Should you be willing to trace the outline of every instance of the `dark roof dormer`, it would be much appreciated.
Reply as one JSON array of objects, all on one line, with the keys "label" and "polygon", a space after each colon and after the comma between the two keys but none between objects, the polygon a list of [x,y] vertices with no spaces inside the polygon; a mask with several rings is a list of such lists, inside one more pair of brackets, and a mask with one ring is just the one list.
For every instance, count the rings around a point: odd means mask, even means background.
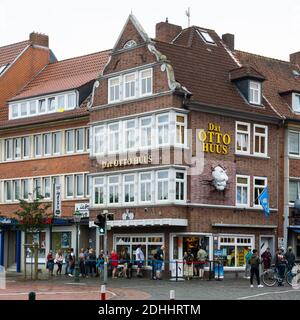
[{"label": "dark roof dormer", "polygon": [[293,88],[289,90],[279,91],[280,96],[285,100],[288,105],[292,108],[293,112],[299,114],[300,112],[300,89],[298,88]]},{"label": "dark roof dormer", "polygon": [[248,102],[249,103],[255,105],[262,105],[262,83],[265,79],[265,77],[251,66],[243,66],[232,70],[229,73],[230,80],[235,84],[241,93]]}]

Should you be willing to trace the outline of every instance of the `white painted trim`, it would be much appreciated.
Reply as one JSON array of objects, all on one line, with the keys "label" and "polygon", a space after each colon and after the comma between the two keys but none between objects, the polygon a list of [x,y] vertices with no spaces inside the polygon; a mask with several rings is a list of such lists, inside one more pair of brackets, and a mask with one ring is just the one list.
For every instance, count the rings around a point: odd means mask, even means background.
[{"label": "white painted trim", "polygon": [[[236,174],[236,178],[235,183],[236,184],[235,191],[235,201],[236,207],[245,208],[250,207],[250,176],[248,175],[244,175]],[[238,177],[239,178],[246,178],[247,180],[247,203],[245,204],[238,204],[237,201],[237,187],[240,186],[244,187],[246,186],[245,184],[241,184],[237,182]]]},{"label": "white painted trim", "polygon": [[[243,122],[239,121],[236,121],[235,124],[235,153],[238,154],[251,154],[251,128],[250,123]],[[237,150],[237,134],[239,133],[248,134],[248,140],[247,151],[242,151]],[[238,125],[242,125],[247,126],[247,131],[244,131],[238,130]]]},{"label": "white painted trim", "polygon": [[[134,227],[141,226],[188,226],[188,220],[186,219],[180,219],[165,218],[161,219],[144,219],[124,220],[119,220],[107,221],[107,225],[111,226],[112,227],[127,227],[136,226]],[[131,233],[130,236],[132,236]]]},{"label": "white painted trim", "polygon": [[[253,129],[253,155],[258,156],[256,155],[266,157],[268,156],[268,126],[264,125],[256,124],[254,124]],[[259,153],[255,152],[256,142],[256,136],[260,137],[264,137],[265,139],[265,152],[263,153]],[[265,129],[265,134],[257,133],[255,133],[255,129],[257,128],[261,128]]]}]

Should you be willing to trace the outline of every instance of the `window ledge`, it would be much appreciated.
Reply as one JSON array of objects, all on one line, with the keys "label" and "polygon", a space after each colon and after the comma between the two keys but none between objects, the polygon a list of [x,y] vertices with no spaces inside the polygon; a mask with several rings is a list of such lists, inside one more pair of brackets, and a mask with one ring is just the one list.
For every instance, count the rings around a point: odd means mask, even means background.
[{"label": "window ledge", "polygon": [[249,157],[263,159],[271,159],[271,157],[266,155],[251,154],[249,153],[241,153],[235,152],[234,155],[236,156],[240,156]]}]

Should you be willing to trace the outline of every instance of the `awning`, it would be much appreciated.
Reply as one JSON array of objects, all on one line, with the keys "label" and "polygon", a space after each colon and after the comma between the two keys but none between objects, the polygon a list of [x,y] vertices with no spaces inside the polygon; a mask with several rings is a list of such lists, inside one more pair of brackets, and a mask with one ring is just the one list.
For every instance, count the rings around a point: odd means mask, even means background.
[{"label": "awning", "polygon": [[295,227],[290,228],[288,229],[296,233],[300,233],[300,225],[299,228]]},{"label": "awning", "polygon": [[[107,225],[113,227],[143,227],[148,226],[146,227],[157,226],[187,226],[188,224],[188,220],[186,219],[171,219],[166,218],[162,219],[141,219],[123,220],[119,220],[107,221]],[[90,221],[90,227],[92,227],[97,226],[92,222],[94,221]]]}]

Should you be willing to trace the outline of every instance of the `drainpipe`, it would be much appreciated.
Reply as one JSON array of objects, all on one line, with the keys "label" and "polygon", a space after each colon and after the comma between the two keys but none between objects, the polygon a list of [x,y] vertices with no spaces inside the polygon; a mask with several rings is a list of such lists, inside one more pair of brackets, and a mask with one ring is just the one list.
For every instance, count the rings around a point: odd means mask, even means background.
[{"label": "drainpipe", "polygon": [[288,127],[286,127],[284,133],[284,185],[284,199],[283,228],[283,244],[285,248],[287,247],[288,237],[289,217],[289,160],[288,145],[289,131]]}]

